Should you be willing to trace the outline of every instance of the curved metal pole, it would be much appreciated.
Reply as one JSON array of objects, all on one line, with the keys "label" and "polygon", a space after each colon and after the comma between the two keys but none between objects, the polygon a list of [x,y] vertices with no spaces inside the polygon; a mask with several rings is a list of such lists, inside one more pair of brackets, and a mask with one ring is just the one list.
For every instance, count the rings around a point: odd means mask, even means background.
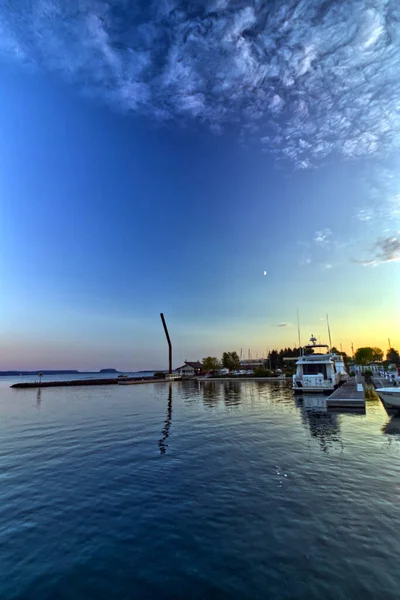
[{"label": "curved metal pole", "polygon": [[163,313],[160,313],[160,315],[164,329],[168,344],[169,348],[169,374],[172,374],[172,346],[167,327]]}]

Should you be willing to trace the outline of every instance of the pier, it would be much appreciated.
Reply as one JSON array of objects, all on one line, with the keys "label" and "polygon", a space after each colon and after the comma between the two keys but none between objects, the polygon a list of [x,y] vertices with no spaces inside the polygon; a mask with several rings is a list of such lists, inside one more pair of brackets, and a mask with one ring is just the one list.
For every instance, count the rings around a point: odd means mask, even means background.
[{"label": "pier", "polygon": [[375,389],[380,388],[387,388],[394,387],[394,382],[389,379],[385,377],[377,376],[373,376],[372,378],[372,382],[375,388]]},{"label": "pier", "polygon": [[363,384],[363,379],[359,375],[358,378],[352,377],[344,383],[327,398],[327,407],[356,408],[365,409],[365,394]]},{"label": "pier", "polygon": [[159,379],[151,377],[152,378],[134,379],[120,381],[116,378],[108,379],[98,379],[76,380],[69,381],[29,382],[24,382],[16,383],[10,386],[11,388],[18,389],[46,388],[53,387],[66,387],[112,385],[137,385],[149,383],[156,383],[167,382],[172,383],[167,379]]}]

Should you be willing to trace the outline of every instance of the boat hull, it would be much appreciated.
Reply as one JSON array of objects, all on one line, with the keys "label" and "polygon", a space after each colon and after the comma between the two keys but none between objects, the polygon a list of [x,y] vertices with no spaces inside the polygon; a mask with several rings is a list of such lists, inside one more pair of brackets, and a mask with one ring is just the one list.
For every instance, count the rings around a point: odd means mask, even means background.
[{"label": "boat hull", "polygon": [[392,408],[400,409],[400,388],[377,388],[376,392],[380,398],[387,407]]},{"label": "boat hull", "polygon": [[301,387],[293,386],[292,389],[293,390],[295,394],[303,394],[314,393],[328,395],[332,394],[337,388],[337,386],[328,387],[322,388],[321,386],[309,387]]}]

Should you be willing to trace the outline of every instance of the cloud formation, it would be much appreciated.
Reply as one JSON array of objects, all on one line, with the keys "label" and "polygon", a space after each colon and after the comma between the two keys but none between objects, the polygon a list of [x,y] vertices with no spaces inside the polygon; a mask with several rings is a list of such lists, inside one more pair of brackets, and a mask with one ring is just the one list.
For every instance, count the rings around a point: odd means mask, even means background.
[{"label": "cloud formation", "polygon": [[314,242],[319,245],[325,246],[329,244],[331,241],[332,236],[332,232],[329,228],[325,228],[325,229],[317,231],[316,232],[314,236]]},{"label": "cloud formation", "polygon": [[383,263],[395,262],[400,261],[400,237],[396,236],[388,236],[390,237],[379,238],[374,245],[372,249],[372,257],[364,260],[357,260],[356,262],[365,266],[376,266]]},{"label": "cloud formation", "polygon": [[382,156],[400,145],[400,112],[398,104],[400,93],[400,6],[397,0],[294,0],[266,2],[262,0],[151,0],[143,2],[92,0],[38,0],[29,3],[6,0],[0,5],[0,54],[23,63],[59,73],[66,79],[121,110],[146,116],[158,122],[176,122],[191,126],[206,126],[216,133],[237,128],[239,137],[260,140],[264,150],[279,159],[287,158],[298,168],[307,168],[335,152],[347,158],[373,155]]}]

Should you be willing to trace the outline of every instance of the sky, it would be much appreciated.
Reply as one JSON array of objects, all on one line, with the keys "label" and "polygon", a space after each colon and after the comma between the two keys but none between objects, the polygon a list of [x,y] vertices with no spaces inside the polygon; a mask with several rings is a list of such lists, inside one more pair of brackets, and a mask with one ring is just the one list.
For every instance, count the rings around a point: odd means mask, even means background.
[{"label": "sky", "polygon": [[165,314],[174,348],[174,365],[233,350],[259,357],[271,349],[298,344],[297,309],[302,345],[314,334],[323,344],[328,342],[325,314],[329,314],[333,343],[347,351],[365,345],[400,347],[400,8],[395,0],[298,1],[224,0],[142,2],[85,0],[74,3],[65,0],[5,1],[0,9],[0,370],[53,368],[138,370],[166,368],[168,355],[159,313]]}]

